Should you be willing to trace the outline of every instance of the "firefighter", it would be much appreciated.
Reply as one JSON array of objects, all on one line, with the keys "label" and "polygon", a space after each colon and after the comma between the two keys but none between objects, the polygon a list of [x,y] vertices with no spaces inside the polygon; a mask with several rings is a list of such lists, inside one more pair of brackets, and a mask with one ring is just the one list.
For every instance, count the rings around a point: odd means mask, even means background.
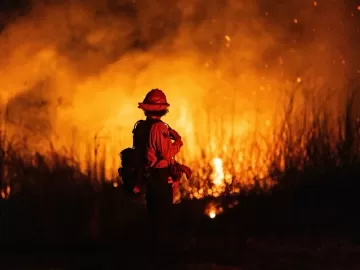
[{"label": "firefighter", "polygon": [[[152,235],[153,245],[152,249],[156,254],[155,255],[164,258],[168,251],[172,251],[171,236],[173,195],[174,180],[171,177],[169,166],[174,162],[174,157],[180,150],[183,145],[182,139],[180,135],[160,119],[167,114],[169,105],[165,95],[162,90],[157,89],[153,89],[146,95],[144,101],[140,102],[138,108],[142,109],[146,117],[146,121],[142,121],[134,128],[134,147],[138,153],[140,162],[146,167],[145,188],[147,208],[152,227]],[[135,193],[139,191],[135,186]]]}]

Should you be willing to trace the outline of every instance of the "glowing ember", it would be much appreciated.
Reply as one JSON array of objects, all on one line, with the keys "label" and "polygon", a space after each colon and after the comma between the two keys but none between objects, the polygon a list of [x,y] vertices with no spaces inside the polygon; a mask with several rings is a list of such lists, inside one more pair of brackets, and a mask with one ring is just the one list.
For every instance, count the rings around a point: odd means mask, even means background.
[{"label": "glowing ember", "polygon": [[212,220],[213,219],[216,217],[216,212],[215,211],[211,211],[209,214],[209,216]]},{"label": "glowing ember", "polygon": [[113,187],[116,187],[114,188],[118,187],[118,183],[117,182],[113,182]]},{"label": "glowing ember", "polygon": [[318,5],[317,1],[315,1],[313,2],[314,6],[317,6]]},{"label": "glowing ember", "polygon": [[296,25],[298,22],[299,21],[295,18],[294,17],[293,21]]},{"label": "glowing ember", "polygon": [[1,190],[0,195],[1,193],[1,198],[4,199],[6,199],[10,197],[11,189],[10,185],[7,185],[6,187]]},{"label": "glowing ember", "polygon": [[222,213],[223,212],[223,208],[213,201],[209,203],[208,203],[205,209],[205,214],[212,219],[214,219],[217,215]]}]

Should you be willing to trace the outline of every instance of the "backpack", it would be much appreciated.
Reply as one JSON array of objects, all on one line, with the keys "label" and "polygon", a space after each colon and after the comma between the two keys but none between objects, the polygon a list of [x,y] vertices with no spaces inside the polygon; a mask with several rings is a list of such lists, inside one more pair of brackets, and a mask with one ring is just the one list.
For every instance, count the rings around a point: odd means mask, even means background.
[{"label": "backpack", "polygon": [[132,133],[133,133],[133,147],[131,148],[129,147],[122,150],[119,155],[121,162],[121,166],[118,170],[119,175],[123,182],[123,188],[128,192],[134,194],[133,188],[137,186],[140,190],[139,195],[145,193],[145,182],[147,170],[147,145],[152,125],[160,121],[156,119],[149,119],[147,120],[141,120],[135,123]]},{"label": "backpack", "polygon": [[[136,123],[133,129],[133,147],[124,149],[120,152],[121,166],[118,170],[119,175],[123,182],[123,186],[125,190],[135,195],[136,195],[133,190],[137,186],[140,190],[139,195],[144,194],[146,189],[145,184],[148,172],[147,155],[147,145],[152,125],[158,122],[162,122],[161,120],[155,119],[141,120]],[[179,181],[184,172],[189,180],[192,173],[190,168],[177,162],[174,160],[169,166],[169,172],[173,181]]]}]

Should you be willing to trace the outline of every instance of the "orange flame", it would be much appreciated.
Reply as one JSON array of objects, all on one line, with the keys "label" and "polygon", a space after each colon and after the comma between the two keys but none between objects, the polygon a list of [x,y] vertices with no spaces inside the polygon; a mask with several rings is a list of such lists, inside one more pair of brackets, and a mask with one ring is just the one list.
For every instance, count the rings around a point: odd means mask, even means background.
[{"label": "orange flame", "polygon": [[[286,104],[292,88],[303,90],[304,95],[297,95],[292,121],[303,114],[302,108],[307,107],[306,96],[314,96],[314,100],[327,96],[329,87],[341,89],[345,85],[350,65],[355,52],[347,44],[353,35],[343,31],[346,27],[333,23],[329,32],[329,17],[338,22],[344,15],[344,1],[320,4],[325,16],[313,15],[314,7],[303,1],[296,2],[303,10],[295,19],[280,7],[270,6],[265,13],[255,0],[240,4],[236,1],[226,1],[221,9],[214,2],[203,0],[198,2],[182,0],[176,5],[165,8],[150,1],[132,1],[128,6],[137,17],[132,17],[118,6],[109,8],[105,1],[92,1],[88,4],[78,1],[34,5],[25,15],[5,27],[0,34],[0,81],[1,85],[0,100],[1,109],[8,112],[0,117],[6,118],[9,137],[26,137],[30,152],[40,151],[47,154],[51,149],[61,152],[64,147],[72,150],[83,171],[89,163],[104,161],[106,179],[117,178],[118,156],[119,150],[132,145],[131,131],[135,122],[144,116],[137,106],[148,90],[157,86],[165,91],[171,104],[169,113],[164,119],[183,136],[185,145],[180,155],[195,172],[193,183],[184,183],[184,189],[194,197],[221,194],[227,185],[231,185],[234,192],[239,192],[239,185],[251,186],[256,178],[265,179],[271,165],[269,155],[279,155],[281,146],[274,146],[274,134],[286,116],[281,110]],[[292,31],[282,25],[292,21],[305,27],[299,36],[297,24]],[[341,110],[336,106],[345,94],[340,92],[332,101],[335,113]],[[313,88],[306,89],[307,80],[317,86],[315,92]],[[210,176],[213,186],[207,185]],[[209,177],[209,163],[213,172]],[[299,132],[305,129],[299,125]],[[316,35],[311,32],[316,28]]]},{"label": "orange flame", "polygon": [[208,217],[212,219],[216,218],[216,216],[224,212],[223,207],[214,202],[209,202],[211,203],[208,203],[205,209],[205,213]]}]

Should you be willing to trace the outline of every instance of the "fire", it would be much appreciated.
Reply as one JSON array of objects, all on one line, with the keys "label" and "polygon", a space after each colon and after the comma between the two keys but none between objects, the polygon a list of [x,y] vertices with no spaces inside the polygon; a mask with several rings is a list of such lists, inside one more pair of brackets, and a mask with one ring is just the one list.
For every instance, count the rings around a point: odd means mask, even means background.
[{"label": "fire", "polygon": [[210,210],[209,216],[212,220],[213,219],[216,217],[216,213],[213,209],[211,212]]},{"label": "fire", "polygon": [[213,201],[212,201],[208,203],[205,209],[205,213],[208,217],[212,219],[216,218],[216,216],[224,212],[223,207],[222,207],[217,203],[216,203]]},{"label": "fire", "polygon": [[11,189],[10,185],[8,185],[2,189],[1,190],[0,195],[1,193],[1,198],[4,199],[5,199],[9,198],[11,193]]},{"label": "fire", "polygon": [[213,159],[213,169],[214,171],[212,177],[213,183],[216,187],[220,187],[224,185],[224,176],[223,165],[223,161],[219,158],[218,157]]},{"label": "fire", "polygon": [[[290,15],[275,5],[268,6],[265,15],[257,1],[245,1],[242,5],[235,1],[225,1],[221,9],[211,1],[179,1],[178,5],[163,7],[146,1],[129,1],[125,11],[122,6],[108,7],[106,1],[92,1],[89,5],[79,1],[66,1],[61,3],[35,4],[21,17],[4,26],[0,33],[0,81],[2,89],[0,93],[1,121],[6,123],[7,134],[21,142],[25,139],[29,146],[18,151],[48,153],[54,150],[66,155],[73,154],[85,173],[88,165],[96,172],[104,167],[107,180],[113,181],[117,176],[119,150],[132,145],[131,131],[135,122],[145,116],[136,106],[149,89],[157,87],[164,90],[171,105],[169,114],[163,119],[182,134],[184,147],[178,157],[194,170],[192,182],[182,182],[184,192],[192,197],[218,196],[229,186],[232,192],[239,192],[240,188],[253,185],[255,180],[270,181],[267,177],[273,156],[280,159],[282,144],[275,145],[275,134],[287,116],[281,111],[288,101],[290,89],[303,87],[309,77],[318,87],[312,94],[314,98],[327,96],[329,88],[341,89],[347,84],[348,66],[358,64],[348,43],[353,36],[344,25],[333,24],[328,32],[329,18],[333,18],[332,22],[343,21],[343,1],[320,4],[326,16],[313,16],[314,8],[311,4],[299,0],[297,5],[289,4],[288,9],[298,5],[304,9],[301,14]],[[293,121],[302,114],[301,109],[307,104],[304,95],[295,99]],[[303,33],[292,33],[283,21],[301,22]],[[334,57],[340,54],[345,56],[346,66]],[[336,105],[344,93],[340,93],[332,102]],[[315,36],[308,31],[317,28]]]}]

